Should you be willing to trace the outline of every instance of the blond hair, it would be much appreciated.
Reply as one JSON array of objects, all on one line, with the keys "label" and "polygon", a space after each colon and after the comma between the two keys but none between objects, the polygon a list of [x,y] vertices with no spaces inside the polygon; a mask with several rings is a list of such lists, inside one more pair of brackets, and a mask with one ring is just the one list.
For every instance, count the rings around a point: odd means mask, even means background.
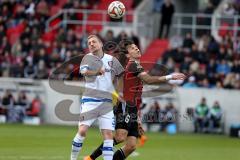
[{"label": "blond hair", "polygon": [[91,34],[93,35],[89,35],[87,39],[90,40],[88,39],[94,38],[98,39],[98,41],[102,43],[102,41],[97,35]]}]

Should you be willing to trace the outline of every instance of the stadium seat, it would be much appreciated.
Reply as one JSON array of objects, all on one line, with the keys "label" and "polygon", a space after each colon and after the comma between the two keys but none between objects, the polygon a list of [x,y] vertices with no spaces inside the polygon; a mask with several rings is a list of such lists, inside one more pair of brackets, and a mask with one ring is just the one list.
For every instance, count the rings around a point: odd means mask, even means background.
[{"label": "stadium seat", "polygon": [[64,5],[65,3],[66,5],[67,0],[58,0],[58,4],[57,4],[61,9]]},{"label": "stadium seat", "polygon": [[11,45],[13,45],[17,40],[20,36],[23,31],[25,30],[26,24],[23,22],[14,27],[7,29],[7,36]]},{"label": "stadium seat", "polygon": [[147,48],[145,52],[141,58],[141,62],[148,62],[142,64],[145,69],[147,69],[147,70],[152,68],[153,66],[162,55],[164,51],[168,48],[168,42],[169,44],[168,40],[162,40],[156,39],[151,42],[151,43]]}]

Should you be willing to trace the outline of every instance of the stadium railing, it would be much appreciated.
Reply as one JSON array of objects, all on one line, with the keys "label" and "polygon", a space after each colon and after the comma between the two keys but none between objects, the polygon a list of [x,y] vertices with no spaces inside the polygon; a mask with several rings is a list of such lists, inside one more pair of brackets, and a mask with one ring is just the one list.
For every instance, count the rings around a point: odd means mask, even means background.
[{"label": "stadium railing", "polygon": [[[64,9],[59,11],[56,15],[52,16],[46,23],[46,27],[47,31],[50,31],[60,27],[67,27],[67,25],[82,25],[82,32],[86,34],[86,29],[87,25],[95,26],[99,25],[103,26],[112,25],[132,28],[136,33],[138,35],[141,37],[155,38],[153,33],[156,29],[155,30],[157,24],[156,17],[154,17],[152,13],[148,11],[144,12],[134,12],[132,11],[126,12],[126,15],[121,22],[115,22],[113,23],[110,21],[106,11],[100,10],[91,10],[83,9],[85,10],[68,9]],[[200,32],[207,32],[211,33],[217,30],[219,32],[223,33],[230,32],[235,39],[240,28],[238,25],[240,18],[238,15],[232,16],[226,16],[218,14],[188,13],[175,13],[173,19],[172,27],[173,26],[172,34],[183,35],[187,32],[192,33],[193,38],[198,37]],[[82,14],[82,20],[73,20],[69,18],[68,14]],[[56,23],[52,25],[50,23],[57,19],[57,18],[62,19]],[[100,15],[99,18],[88,18],[92,15]],[[132,17],[132,19],[129,20],[129,17]]]},{"label": "stadium railing", "polygon": [[[143,27],[146,29],[144,30],[149,30],[149,26],[150,25],[145,22],[138,21],[134,20],[134,12],[130,11],[126,12],[126,14],[122,20],[123,21],[118,22],[114,22],[114,23],[110,21],[106,11],[102,10],[96,10],[80,9],[82,10],[74,9],[65,9],[61,10],[55,15],[48,19],[46,23],[46,31],[50,31],[55,29],[61,26],[63,27],[67,27],[67,25],[82,25],[82,32],[85,33],[86,31],[86,27],[87,25],[91,25],[95,26],[100,25],[104,26],[109,25],[116,25],[124,27],[129,27],[134,28],[139,27]],[[80,14],[82,15],[82,19],[78,20],[73,20],[69,18],[68,14]],[[57,23],[53,25],[51,25],[51,21],[52,22],[58,18],[62,19]],[[98,15],[98,18],[94,18],[90,17],[93,15]],[[141,15],[146,15],[146,13],[137,13]]]}]

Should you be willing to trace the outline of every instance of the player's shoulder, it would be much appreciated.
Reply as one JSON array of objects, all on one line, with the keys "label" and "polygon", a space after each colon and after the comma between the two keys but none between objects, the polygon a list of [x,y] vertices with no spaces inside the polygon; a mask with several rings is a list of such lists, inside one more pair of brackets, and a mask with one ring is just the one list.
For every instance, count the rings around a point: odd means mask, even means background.
[{"label": "player's shoulder", "polygon": [[90,56],[91,55],[92,56],[93,55],[90,51],[90,53],[85,54],[85,56]]},{"label": "player's shoulder", "polygon": [[132,66],[139,66],[141,64],[139,62],[132,60],[130,61],[128,61],[128,65],[129,67]]},{"label": "player's shoulder", "polygon": [[104,58],[109,59],[113,59],[114,57],[112,55],[104,53]]},{"label": "player's shoulder", "polygon": [[84,55],[83,58],[85,58],[89,56],[90,56],[94,55],[92,53],[88,53]]},{"label": "player's shoulder", "polygon": [[115,62],[117,60],[114,56],[104,53],[104,57],[101,59],[104,61],[108,61],[109,62],[110,61]]},{"label": "player's shoulder", "polygon": [[142,69],[140,70],[144,69],[143,68],[140,63],[141,62],[135,61],[129,61],[127,65],[126,69],[131,71],[136,70]]}]

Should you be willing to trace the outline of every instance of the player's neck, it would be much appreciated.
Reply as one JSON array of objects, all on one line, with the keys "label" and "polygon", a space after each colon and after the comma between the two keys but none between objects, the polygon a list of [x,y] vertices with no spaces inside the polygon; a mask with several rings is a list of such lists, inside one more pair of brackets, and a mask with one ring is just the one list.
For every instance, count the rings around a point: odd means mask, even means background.
[{"label": "player's neck", "polygon": [[104,55],[103,51],[101,50],[94,52],[93,54],[101,59]]},{"label": "player's neck", "polygon": [[140,62],[140,59],[133,58],[129,58],[129,61],[135,61]]}]

